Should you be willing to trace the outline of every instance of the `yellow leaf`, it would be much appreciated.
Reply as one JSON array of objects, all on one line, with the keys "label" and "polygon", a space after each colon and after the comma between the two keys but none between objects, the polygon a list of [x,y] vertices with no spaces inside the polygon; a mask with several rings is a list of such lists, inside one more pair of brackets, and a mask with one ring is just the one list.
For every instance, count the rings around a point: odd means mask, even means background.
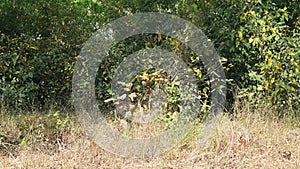
[{"label": "yellow leaf", "polygon": [[276,65],[277,69],[281,69],[281,64],[278,64]]},{"label": "yellow leaf", "polygon": [[272,78],[270,82],[273,83],[275,82],[275,78]]},{"label": "yellow leaf", "polygon": [[202,77],[202,73],[200,69],[196,69],[195,71],[197,75],[197,76],[201,78]]},{"label": "yellow leaf", "polygon": [[249,43],[252,43],[253,42],[253,38],[250,38],[249,41]]},{"label": "yellow leaf", "polygon": [[272,59],[270,59],[272,58],[268,59],[268,66],[271,67],[272,65]]},{"label": "yellow leaf", "polygon": [[240,31],[238,31],[238,35],[241,40],[243,37],[243,33]]},{"label": "yellow leaf", "polygon": [[159,43],[162,39],[162,35],[160,34],[158,34],[157,40]]},{"label": "yellow leaf", "polygon": [[253,39],[253,44],[256,45],[257,45],[259,41],[259,37],[258,39],[257,37]]},{"label": "yellow leaf", "polygon": [[250,16],[253,17],[255,16],[255,11],[250,11]]},{"label": "yellow leaf", "polygon": [[246,14],[245,14],[241,16],[240,19],[241,22],[246,20]]},{"label": "yellow leaf", "polygon": [[267,90],[269,87],[269,82],[267,81],[264,82],[264,86]]},{"label": "yellow leaf", "polygon": [[262,40],[265,41],[268,39],[266,37],[264,33],[262,36]]},{"label": "yellow leaf", "polygon": [[276,32],[276,28],[270,28],[270,31],[274,34]]},{"label": "yellow leaf", "polygon": [[291,88],[291,89],[294,93],[296,91],[294,87]]},{"label": "yellow leaf", "polygon": [[29,48],[36,50],[40,49],[36,46],[32,46]]}]

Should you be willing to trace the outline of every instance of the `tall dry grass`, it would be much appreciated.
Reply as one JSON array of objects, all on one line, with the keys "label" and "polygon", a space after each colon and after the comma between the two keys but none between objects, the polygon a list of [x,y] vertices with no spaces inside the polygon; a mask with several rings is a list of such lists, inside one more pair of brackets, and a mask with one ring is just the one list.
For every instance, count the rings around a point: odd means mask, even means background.
[{"label": "tall dry grass", "polygon": [[[206,132],[203,131],[203,124],[196,122],[194,127],[183,141],[170,151],[157,157],[150,159],[132,159],[119,157],[103,150],[96,145],[85,135],[77,121],[75,116],[70,114],[68,124],[64,126],[58,126],[56,130],[51,130],[47,129],[50,125],[42,125],[50,117],[37,112],[30,114],[23,114],[16,116],[11,116],[2,110],[0,120],[0,135],[2,135],[0,145],[0,168],[121,168],[182,168],[289,168],[300,169],[300,128],[299,121],[287,118],[280,119],[275,115],[270,107],[265,106],[253,109],[248,103],[242,103],[235,104],[235,111],[233,115],[220,115],[217,119],[215,128],[207,133],[211,133],[211,137],[207,137]],[[20,123],[28,122],[28,125],[40,126],[40,128],[25,131],[30,138],[20,140],[20,134],[25,132],[20,130]],[[66,117],[59,117],[59,120],[63,121]],[[50,132],[50,135],[42,132]],[[47,139],[38,138],[42,136]]]}]

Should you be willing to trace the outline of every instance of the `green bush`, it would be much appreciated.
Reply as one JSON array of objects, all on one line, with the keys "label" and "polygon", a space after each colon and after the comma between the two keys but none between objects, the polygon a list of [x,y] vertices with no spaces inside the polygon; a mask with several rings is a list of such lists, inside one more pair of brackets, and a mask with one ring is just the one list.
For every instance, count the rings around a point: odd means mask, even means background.
[{"label": "green bush", "polygon": [[97,17],[88,15],[87,14],[88,5],[95,5],[91,3],[80,5],[71,1],[25,1],[18,0],[14,1],[1,1],[0,20],[0,51],[1,55],[0,66],[0,93],[1,105],[13,109],[46,108],[55,103],[66,106],[70,103],[71,95],[71,80],[73,71],[73,67],[77,56],[83,44],[95,29],[95,24]]},{"label": "green bush", "polygon": [[[0,2],[0,92],[1,106],[9,107],[13,109],[34,107],[45,108],[54,103],[69,105],[71,97],[71,81],[74,64],[82,46],[95,30],[114,19],[137,12],[159,11],[174,14],[190,21],[203,30],[215,45],[224,63],[224,67],[231,86],[228,101],[233,103],[235,88],[239,88],[239,97],[260,97],[261,104],[267,101],[271,102],[281,115],[289,114],[300,115],[300,103],[299,44],[300,24],[299,20],[300,12],[299,0],[282,1],[278,0],[263,1],[259,0],[233,0],[219,1],[215,0],[205,1],[194,0],[190,1],[181,0],[177,1],[127,1],[123,0],[119,1],[70,0],[64,1],[55,0],[51,1],[41,0],[42,1],[4,0]],[[206,98],[209,98],[208,80],[202,65],[194,54],[175,40],[164,37],[162,41],[158,43],[157,34],[140,39],[133,37],[126,42],[119,43],[111,52],[110,56],[100,65],[99,70],[97,88],[97,95],[100,100],[105,100],[111,97],[110,85],[111,75],[123,58],[132,52],[144,48],[151,48],[159,46],[176,52],[194,71],[196,77],[200,78],[199,85],[200,94]],[[134,45],[130,44],[135,40],[140,40]],[[109,107],[113,105],[103,105]]]},{"label": "green bush", "polygon": [[297,26],[299,21],[295,22],[295,17],[299,17],[299,10],[297,15],[293,15],[292,10],[287,8],[293,8],[292,3],[283,4],[272,2],[265,2],[256,1],[256,3],[245,6],[243,13],[239,19],[240,23],[240,27],[233,31],[232,37],[236,45],[232,47],[231,51],[237,54],[233,57],[237,59],[241,57],[246,59],[244,65],[247,69],[245,77],[248,83],[244,91],[251,92],[255,92],[255,96],[260,96],[263,101],[271,101],[280,114],[281,115],[286,115],[292,113],[296,113],[300,111],[300,76],[299,72],[300,64],[299,26]]},{"label": "green bush", "polygon": [[[239,97],[247,96],[251,96],[250,100],[257,100],[252,97],[260,97],[261,103],[254,104],[261,104],[266,101],[272,102],[274,106],[278,111],[280,115],[291,114],[299,116],[300,86],[299,63],[300,59],[299,52],[300,47],[299,44],[299,23],[300,9],[298,0],[286,1],[281,1],[277,0],[267,1],[256,0],[252,1],[239,0],[213,1],[191,1],[187,3],[183,1],[178,2],[177,13],[183,16],[202,28],[205,33],[214,43],[222,58],[226,58],[227,62],[224,64],[224,68],[227,72],[227,78],[234,80],[230,82],[231,86],[228,101],[232,100],[237,86],[240,90]],[[185,7],[180,8],[181,4]],[[183,14],[188,13],[188,15]]]}]

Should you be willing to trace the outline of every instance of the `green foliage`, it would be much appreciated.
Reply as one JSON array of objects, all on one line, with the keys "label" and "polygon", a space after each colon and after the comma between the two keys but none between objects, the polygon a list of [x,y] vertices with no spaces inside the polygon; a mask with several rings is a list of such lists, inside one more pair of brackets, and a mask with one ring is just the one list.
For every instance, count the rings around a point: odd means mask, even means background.
[{"label": "green foliage", "polygon": [[234,39],[235,45],[231,50],[232,52],[236,53],[236,59],[242,56],[246,69],[245,76],[243,76],[246,88],[248,92],[256,92],[255,96],[261,96],[262,99],[270,100],[281,115],[299,112],[300,98],[300,81],[299,66],[300,61],[299,28],[295,25],[298,23],[290,23],[290,21],[295,19],[289,12],[288,8],[292,8],[291,4],[284,4],[289,6],[278,5],[278,4],[268,2],[264,3],[258,1],[254,4],[250,3],[245,5],[243,12],[239,19],[240,23],[240,27],[232,32],[232,39]]},{"label": "green foliage", "polygon": [[[18,0],[16,1],[1,1],[0,22],[2,23],[0,26],[0,51],[1,55],[0,66],[0,93],[1,105],[12,109],[21,108],[21,109],[34,107],[39,108],[48,107],[55,102],[66,106],[69,103],[71,95],[71,81],[74,62],[83,44],[95,28],[98,17],[94,18],[87,14],[89,6],[79,6],[71,1],[24,1]],[[98,7],[95,12],[99,11]]]},{"label": "green foliage", "polygon": [[38,87],[36,83],[33,80],[34,65],[30,65],[29,55],[35,53],[35,47],[32,43],[34,42],[30,38],[24,35],[18,38],[12,38],[1,33],[1,44],[6,44],[0,47],[1,54],[0,67],[0,78],[1,76],[0,85],[1,103],[7,105],[14,105],[18,106],[23,104],[24,102],[28,101],[27,98],[31,98],[34,94]]},{"label": "green foliage", "polygon": [[[239,97],[261,97],[261,102],[270,101],[281,115],[292,113],[299,116],[300,76],[299,71],[300,67],[299,58],[300,11],[299,0],[282,1],[278,0],[263,1],[233,0],[220,1],[214,0],[207,1],[193,0],[189,1],[183,0],[175,1],[171,0],[149,1],[106,0],[102,1],[90,0],[70,0],[62,1],[56,0],[50,1],[42,0],[38,1],[8,0],[1,0],[0,5],[0,91],[1,106],[9,107],[13,109],[34,107],[41,108],[46,108],[54,102],[66,105],[70,104],[71,94],[71,78],[76,57],[84,43],[92,34],[96,30],[105,24],[124,15],[140,12],[156,11],[174,14],[193,23],[204,31],[214,44],[222,58],[227,77],[232,85],[231,92],[228,96],[229,101],[234,100],[235,86],[240,89]],[[124,58],[133,52],[145,48],[152,48],[159,47],[173,51],[191,67],[199,81],[199,91],[204,107],[201,111],[207,111],[209,106],[209,80],[200,59],[186,46],[173,39],[160,35],[143,35],[128,38],[128,39],[115,45],[107,59],[100,65],[96,82],[98,99],[102,101],[111,98],[112,92],[110,88],[110,83],[114,72]],[[106,110],[112,108],[113,104],[101,102],[99,106]]]},{"label": "green foliage", "polygon": [[[198,93],[201,97],[201,102],[202,106],[199,110],[198,116],[202,119],[208,114],[210,108],[209,103],[210,83],[205,69],[203,64],[200,60],[200,57],[195,55],[189,47],[175,39],[160,35],[161,34],[146,34],[142,35],[134,36],[115,45],[110,52],[110,55],[100,64],[96,80],[96,92],[99,106],[103,113],[112,117],[116,114],[113,110],[114,106],[111,101],[115,99],[111,89],[111,83],[113,75],[121,62],[128,56],[134,52],[146,48],[162,48],[174,53],[186,63],[194,72],[198,85]],[[167,104],[164,108],[163,117],[160,119],[166,122],[167,127],[169,127],[175,123],[181,110],[180,103],[181,96],[183,91],[179,91],[179,85],[176,80],[176,76],[172,77],[165,72],[152,68],[144,70],[135,76],[129,84],[126,82],[122,82],[129,93],[128,96],[137,109],[142,109],[142,111],[147,111],[149,107],[148,102],[149,94],[158,87],[163,93],[167,100]]]},{"label": "green foliage", "polygon": [[178,2],[179,5],[185,5],[184,8],[177,8],[176,12],[182,15],[187,12],[190,14],[185,16],[204,30],[205,34],[211,38],[218,50],[222,58],[226,58],[227,62],[223,65],[227,73],[227,78],[233,79],[231,93],[228,100],[233,99],[234,89],[237,85],[241,90],[239,97],[247,96],[254,97],[260,97],[262,102],[270,100],[281,115],[290,114],[299,115],[300,86],[299,63],[300,59],[299,52],[299,19],[300,13],[298,0],[288,1],[277,1],[279,0],[265,1],[256,0],[254,1],[246,1],[242,0],[234,1],[229,0],[225,1],[191,1],[187,3],[183,1]]}]

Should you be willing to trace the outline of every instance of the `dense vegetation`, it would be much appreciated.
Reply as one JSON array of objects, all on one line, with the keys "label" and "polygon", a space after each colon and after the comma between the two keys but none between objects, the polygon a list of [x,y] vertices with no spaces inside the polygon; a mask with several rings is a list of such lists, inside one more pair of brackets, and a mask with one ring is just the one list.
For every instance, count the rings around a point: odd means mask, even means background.
[{"label": "dense vegetation", "polygon": [[[300,160],[300,72],[300,0],[270,0],[266,1],[256,0],[128,0],[0,0],[0,168],[180,168],[225,168],[299,168]],[[204,65],[196,54],[188,47],[177,40],[161,34],[143,34],[130,37],[114,45],[109,54],[100,65],[95,83],[99,107],[106,113],[109,125],[125,136],[132,138],[147,138],[180,123],[176,121],[181,109],[178,99],[183,96],[179,91],[180,85],[175,78],[163,71],[154,69],[147,69],[140,72],[128,84],[124,84],[124,90],[129,91],[128,96],[137,109],[146,110],[150,93],[158,88],[166,94],[167,103],[163,115],[158,118],[158,123],[139,124],[119,117],[112,109],[114,108],[111,85],[114,71],[122,72],[118,67],[131,54],[142,49],[167,49],[183,59],[192,70],[197,80],[199,93],[203,104],[197,115],[194,125],[184,139],[170,151],[154,159],[128,159],[110,154],[102,150],[87,137],[79,118],[74,112],[72,81],[75,64],[86,41],[101,27],[120,17],[131,15],[139,12],[160,12],[175,15],[192,23],[204,32],[218,51],[227,79],[227,98],[226,111],[231,113],[220,115],[215,128],[205,133],[203,120],[208,114],[210,106],[211,85]]]},{"label": "dense vegetation", "polygon": [[[279,0],[262,1],[258,0],[230,0],[222,1],[212,0],[208,1],[196,0],[187,1],[183,0],[161,0],[157,1],[123,0],[105,0],[101,1],[91,0],[53,0],[49,1],[43,0],[36,1],[26,0],[1,0],[0,6],[0,108],[15,110],[36,108],[41,109],[46,109],[50,106],[72,106],[72,75],[76,58],[85,42],[98,28],[115,19],[132,13],[153,11],[174,14],[191,22],[200,28],[213,42],[222,59],[228,80],[229,93],[228,100],[231,104],[236,96],[246,98],[250,100],[258,100],[252,98],[260,98],[254,105],[270,102],[280,115],[287,115],[300,116],[300,35],[300,8],[298,0],[283,1]],[[134,50],[153,45],[162,45],[157,42],[157,35],[144,36],[151,44],[140,40],[137,47],[119,45],[107,62],[106,67],[100,66],[100,70],[112,69],[117,60],[127,55]],[[103,79],[110,79],[109,71],[98,76],[103,81],[100,88],[99,99],[109,99],[109,81],[105,82]],[[185,52],[174,40],[170,42],[167,38],[162,38],[163,44],[171,44],[170,50],[181,50],[181,54],[184,58]],[[193,64],[195,74],[204,68],[200,64]],[[192,61],[193,55],[188,55]]]}]

